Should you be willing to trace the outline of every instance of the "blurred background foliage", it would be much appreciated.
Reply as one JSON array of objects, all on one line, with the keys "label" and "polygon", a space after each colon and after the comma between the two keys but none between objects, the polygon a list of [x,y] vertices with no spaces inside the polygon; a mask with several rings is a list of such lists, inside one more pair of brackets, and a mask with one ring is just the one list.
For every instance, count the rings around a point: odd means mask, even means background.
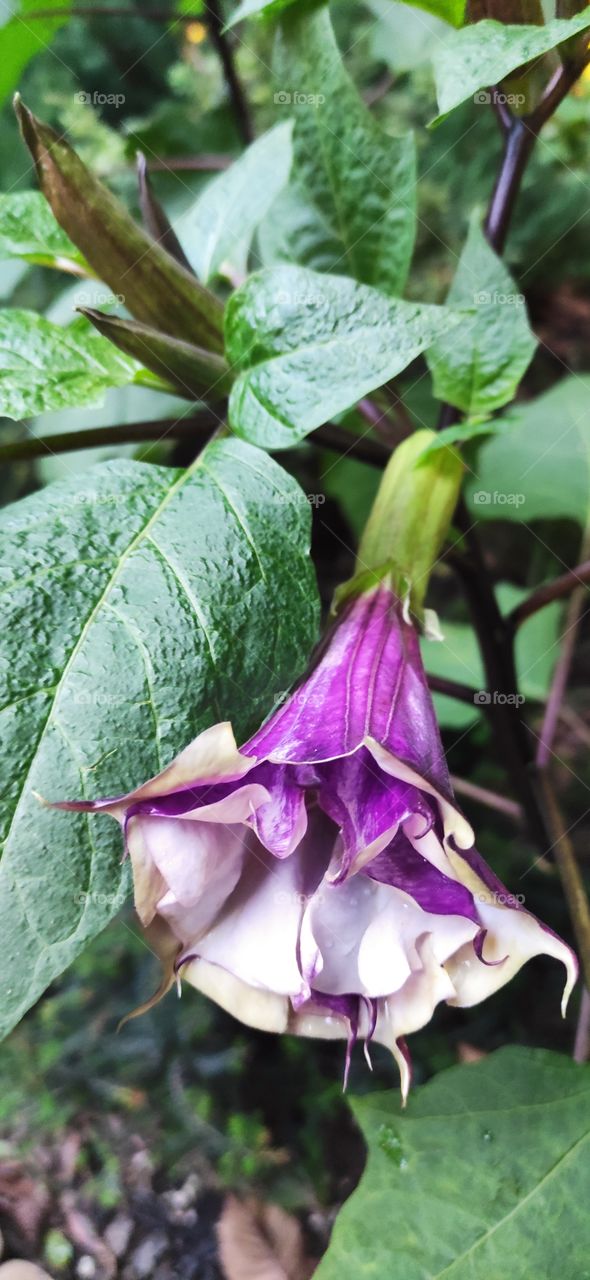
[{"label": "blurred background foliage", "polygon": [[[173,995],[116,1034],[117,1022],[157,986],[156,963],[139,937],[131,911],[126,911],[45,996],[4,1045],[0,1060],[0,1155],[13,1163],[39,1157],[74,1131],[83,1135],[70,1176],[101,1223],[119,1206],[134,1142],[173,1186],[196,1170],[203,1187],[253,1189],[304,1216],[318,1251],[325,1242],[333,1208],[349,1193],[363,1169],[363,1146],[341,1096],[342,1046],[274,1038],[245,1030],[194,992]],[[128,0],[108,17],[103,3],[86,17],[72,16],[15,78],[32,110],[68,135],[86,162],[106,179],[138,216],[135,152],[145,152],[156,191],[171,217],[177,216],[217,171],[239,154],[242,144],[217,57],[195,3],[188,21],[162,22],[162,0]],[[485,205],[501,140],[492,112],[469,103],[429,130],[435,111],[432,71],[441,24],[391,0],[334,4],[334,23],[349,71],[385,129],[416,128],[419,151],[419,232],[409,292],[415,299],[444,300],[473,208]],[[590,350],[581,335],[590,317],[590,267],[588,260],[590,144],[590,75],[586,73],[544,133],[530,165],[507,255],[542,341],[522,390],[525,398],[543,391],[569,370],[590,371]],[[442,1009],[412,1044],[418,1082],[453,1062],[514,1041],[569,1051],[575,1026],[576,1000],[565,1024],[559,1019],[560,972],[539,959],[506,988],[472,1012]],[[315,514],[314,552],[324,602],[350,570],[354,544],[375,490],[378,474],[367,465],[304,445],[281,458],[309,492],[324,492],[327,501]],[[534,912],[567,938],[569,927],[554,868],[544,862],[530,870],[535,855],[514,819],[465,800],[488,860]],[[579,528],[565,519],[545,538],[543,525],[489,525],[486,540],[497,578],[522,588],[562,568],[546,544],[558,545],[567,564],[578,559]],[[570,718],[562,723],[556,749],[567,765],[556,770],[568,813],[585,813],[588,784],[588,634],[582,631],[569,700]],[[63,321],[92,286],[24,262],[0,263],[0,295],[5,305],[28,307]],[[1,470],[0,497],[6,503],[97,458],[126,455],[177,463],[187,462],[186,445],[164,443],[139,449],[130,446],[16,463]],[[171,414],[177,402],[143,388],[109,391],[103,407],[44,416],[42,433],[142,420]],[[238,67],[259,133],[278,122],[270,72],[271,36],[264,24],[250,23],[234,37]],[[482,719],[466,724],[447,707],[445,740],[454,774],[500,792],[504,784]],[[0,128],[0,168],[4,192],[34,188],[34,175],[11,109],[11,67],[5,66],[6,94]],[[435,409],[423,364],[400,379],[399,393],[416,422],[433,424]],[[42,1218],[44,1258],[58,1274],[74,1274],[74,1248],[49,1214]],[[433,581],[433,604],[449,624],[465,624],[465,606],[449,570]],[[357,1053],[349,1087],[356,1093],[393,1083],[389,1057],[376,1049],[373,1079]],[[588,817],[575,827],[576,849],[587,867]],[[1,423],[2,440],[20,439],[21,424]],[[541,702],[529,706],[533,727],[541,718]],[[35,1251],[35,1227],[26,1246]],[[361,429],[353,413],[347,425]]]}]

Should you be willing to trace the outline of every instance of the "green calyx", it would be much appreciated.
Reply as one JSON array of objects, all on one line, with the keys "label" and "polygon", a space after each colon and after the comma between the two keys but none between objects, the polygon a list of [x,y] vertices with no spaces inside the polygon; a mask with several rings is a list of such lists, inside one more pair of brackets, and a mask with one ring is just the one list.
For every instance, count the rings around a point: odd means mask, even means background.
[{"label": "green calyx", "polygon": [[436,437],[431,430],[419,430],[398,446],[387,465],[359,546],[353,583],[359,583],[369,575],[376,581],[390,574],[393,587],[402,598],[407,598],[412,612],[421,618],[430,575],[446,539],[459,495],[463,473],[463,464],[457,451],[452,446],[429,451],[428,447]]}]

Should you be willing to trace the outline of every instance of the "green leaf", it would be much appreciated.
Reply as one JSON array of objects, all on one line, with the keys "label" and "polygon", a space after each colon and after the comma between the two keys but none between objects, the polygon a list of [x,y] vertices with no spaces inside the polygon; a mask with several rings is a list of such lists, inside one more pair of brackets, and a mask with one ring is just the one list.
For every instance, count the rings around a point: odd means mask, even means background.
[{"label": "green leaf", "polygon": [[0,415],[18,420],[51,410],[101,404],[106,388],[126,385],[135,381],[142,371],[140,364],[117,350],[80,318],[65,329],[52,323],[36,313],[17,309],[0,310]]},{"label": "green leaf", "polygon": [[343,66],[326,5],[318,10],[290,9],[281,21],[277,37],[277,90],[274,103],[294,110],[293,152],[295,177],[317,214],[316,236],[324,256],[329,242],[329,268],[397,295],[402,292],[408,273],[416,233],[416,166],[413,134],[393,138],[384,132],[363,103]]},{"label": "green leaf", "polygon": [[[46,50],[57,30],[67,22],[69,5],[61,0],[49,0],[41,6],[34,0],[17,0],[17,4],[3,5],[5,16],[0,26],[0,40],[2,47],[2,58],[0,62],[0,100],[4,100],[18,85],[22,73],[32,58]],[[42,8],[45,15],[37,19],[29,16],[34,12]],[[61,11],[54,17],[49,12],[53,9]]]},{"label": "green leaf", "polygon": [[435,439],[429,447],[428,453],[455,443],[464,444],[484,436],[494,434],[496,430],[496,421],[488,417],[474,417],[456,423],[438,432]]},{"label": "green leaf", "polygon": [[1,1028],[4,1033],[117,910],[122,890],[120,830],[105,818],[61,813],[39,804],[35,792],[49,799],[119,794],[165,766],[194,735],[214,722],[229,718],[241,742],[302,670],[317,632],[317,594],[309,556],[310,508],[297,484],[272,459],[240,441],[221,440],[210,444],[190,470],[180,471],[131,462],[106,463],[43,490],[4,511],[0,520],[3,605],[1,702],[4,792],[0,831],[5,846],[0,864]]},{"label": "green leaf", "polygon": [[187,255],[201,280],[206,283],[219,272],[225,260],[237,250],[244,253],[244,245],[249,248],[254,231],[287,181],[292,161],[291,142],[292,121],[284,121],[251,144],[234,163],[211,182],[194,204],[190,206],[174,224],[174,228]]},{"label": "green leaf", "polygon": [[588,398],[590,391],[590,375],[574,375],[565,378],[544,395],[513,408],[505,418],[494,421],[495,434],[481,444],[466,483],[466,495],[470,509],[478,521],[494,519],[529,522],[536,519],[565,518],[576,520],[585,527],[590,517],[590,422],[588,416]]},{"label": "green leaf", "polygon": [[122,351],[140,361],[171,389],[190,399],[206,399],[213,402],[224,398],[229,392],[233,380],[227,365],[222,357],[175,338],[170,337],[136,321],[109,315],[91,308],[80,308],[81,312],[101,334]]},{"label": "green leaf", "polygon": [[[560,626],[563,610],[562,603],[555,602],[523,622],[516,635],[515,655],[519,689],[526,701],[544,701],[548,693],[559,652]],[[473,628],[466,623],[447,621],[444,616],[439,619],[443,637],[442,641],[422,640],[422,654],[427,673],[472,686],[475,692],[492,693],[487,687],[478,641]],[[438,720],[446,727],[463,729],[476,722],[484,711],[484,701],[474,701],[473,705],[436,693],[434,697]],[[496,592],[502,613],[507,614],[530,593],[509,583],[498,584]]]},{"label": "green leaf", "polygon": [[316,1272],[317,1280],[483,1280],[552,1280],[561,1275],[583,1280],[589,1278],[590,1222],[586,1209],[590,1196],[590,1070],[554,1053],[522,1048],[505,1048],[476,1064],[451,1068],[414,1093],[404,1114],[394,1090],[354,1100],[353,1108],[369,1147],[368,1168],[358,1187],[339,1214],[329,1250]]},{"label": "green leaf", "polygon": [[474,309],[450,336],[443,336],[428,352],[427,359],[433,378],[433,393],[438,400],[450,403],[470,415],[490,413],[512,400],[535,351],[536,341],[529,327],[524,299],[507,269],[488,243],[477,220],[473,219],[447,300],[447,305]]},{"label": "green leaf", "polygon": [[287,447],[400,372],[442,332],[458,321],[457,315],[446,308],[387,299],[382,293],[344,277],[326,276],[297,267],[279,267],[253,275],[230,299],[226,309],[226,348],[229,361],[239,372],[230,397],[230,421],[232,428],[252,442],[270,448]]},{"label": "green leaf", "polygon": [[60,225],[83,253],[96,275],[120,296],[135,319],[159,329],[170,335],[216,351],[222,348],[222,304],[164,249],[135,223],[124,206],[86,166],[73,149],[52,128],[37,119],[18,98],[15,105],[23,138],[32,155],[40,186]]},{"label": "green leaf", "polygon": [[466,4],[466,0],[405,0],[413,7],[417,7],[455,27],[461,27],[464,20]]},{"label": "green leaf", "polygon": [[590,6],[570,19],[551,18],[544,26],[518,24],[507,25],[492,19],[485,19],[450,34],[434,56],[434,69],[439,109],[442,115],[476,94],[476,102],[489,101],[489,96],[478,92],[502,82],[509,74],[530,61],[537,59],[563,42],[590,28]]},{"label": "green leaf", "polygon": [[89,273],[88,264],[56,221],[44,196],[38,192],[27,191],[0,195],[0,259],[21,258],[34,264],[46,266],[83,276]]},{"label": "green leaf", "polygon": [[243,19],[252,16],[260,16],[264,18],[271,18],[281,13],[288,7],[302,0],[242,0],[238,7],[229,20],[226,29],[230,28]]},{"label": "green leaf", "polygon": [[396,74],[412,70],[431,59],[448,33],[448,25],[431,11],[426,15],[425,9],[395,0],[365,0],[365,4],[376,20],[369,28],[370,55],[375,61],[382,62]]}]

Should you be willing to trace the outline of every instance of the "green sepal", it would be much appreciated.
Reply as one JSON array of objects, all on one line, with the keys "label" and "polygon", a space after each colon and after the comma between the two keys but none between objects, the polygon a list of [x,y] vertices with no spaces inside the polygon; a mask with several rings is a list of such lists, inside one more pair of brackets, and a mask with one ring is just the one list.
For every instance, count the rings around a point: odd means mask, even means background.
[{"label": "green sepal", "polygon": [[[429,448],[436,434],[429,430],[421,430],[414,433],[398,446],[387,465],[370,515],[360,543],[353,582],[362,574],[373,574],[381,581],[385,572],[392,572],[397,593],[408,598],[408,608],[421,619],[429,577],[446,539],[459,494],[464,468],[459,453],[451,447],[433,451]],[[408,585],[404,595],[400,590],[404,582]]]}]

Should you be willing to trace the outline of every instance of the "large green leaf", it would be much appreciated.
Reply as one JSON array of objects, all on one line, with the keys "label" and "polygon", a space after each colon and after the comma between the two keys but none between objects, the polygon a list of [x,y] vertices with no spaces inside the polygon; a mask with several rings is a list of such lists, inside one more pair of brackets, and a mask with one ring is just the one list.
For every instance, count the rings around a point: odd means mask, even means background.
[{"label": "large green leaf", "polygon": [[442,115],[477,94],[476,101],[485,102],[486,96],[477,92],[499,83],[512,72],[528,62],[540,57],[561,43],[588,29],[590,25],[590,6],[570,19],[553,18],[544,25],[508,25],[488,18],[451,33],[434,56],[434,68],[439,109]]},{"label": "large green leaf", "polygon": [[[294,110],[294,175],[316,213],[316,240],[330,270],[349,274],[356,279],[395,294],[402,292],[408,273],[416,229],[415,191],[416,187],[415,145],[411,133],[394,138],[384,132],[369,112],[344,69],[326,5],[310,11],[304,6],[289,9],[281,20],[277,40],[275,103]],[[292,237],[293,254],[298,254],[297,241]],[[306,263],[311,260],[306,246]]]},{"label": "large green leaf", "polygon": [[251,144],[231,167],[213,180],[194,204],[190,206],[174,224],[174,229],[188,257],[200,278],[205,283],[218,273],[225,259],[238,249],[241,255],[248,246],[255,230],[288,178],[291,165],[291,121],[284,121]]},{"label": "large green leaf", "polygon": [[448,306],[473,308],[471,315],[466,315],[462,325],[449,336],[443,336],[430,350],[427,357],[433,377],[433,389],[435,397],[473,415],[488,413],[500,408],[512,399],[535,351],[536,341],[529,327],[525,302],[509,272],[488,243],[477,220],[473,219],[447,300]]},{"label": "large green leaf", "polygon": [[388,299],[378,291],[340,276],[324,276],[298,267],[279,267],[253,275],[230,299],[226,309],[226,350],[229,361],[239,372],[230,397],[230,419],[233,430],[255,443],[271,448],[287,447],[400,372],[442,333],[458,321],[459,315],[446,308]]},{"label": "large green leaf", "polygon": [[544,395],[514,408],[504,419],[494,422],[495,434],[480,445],[466,484],[467,499],[471,510],[478,520],[501,519],[526,522],[546,518],[570,518],[585,526],[590,516],[590,421],[588,413],[588,397],[590,393],[590,375],[576,375],[565,378]]},{"label": "large green leaf", "polygon": [[50,410],[100,404],[107,388],[129,384],[142,377],[142,366],[116,348],[93,330],[86,320],[79,319],[66,328],[54,324],[34,312],[15,309],[0,310],[0,415],[18,420]]},{"label": "large green leaf", "polygon": [[554,1053],[520,1048],[503,1049],[475,1065],[452,1067],[411,1096],[406,1113],[401,1113],[395,1090],[355,1100],[353,1106],[369,1146],[369,1166],[358,1188],[340,1212],[328,1253],[316,1272],[317,1280],[500,1280],[554,1280],[561,1276],[574,1280],[590,1280],[590,1070]]},{"label": "large green leaf", "polygon": [[[17,86],[23,71],[32,58],[46,49],[57,31],[67,21],[69,5],[61,0],[49,0],[41,6],[34,0],[17,0],[16,4],[3,4],[1,13],[0,38],[2,53],[0,64],[0,100],[6,98]],[[30,15],[41,10],[41,16],[35,17]],[[52,17],[51,10],[57,10],[56,15]]]},{"label": "large green leaf", "polygon": [[100,818],[62,813],[39,805],[35,792],[50,799],[119,794],[162,768],[196,733],[217,720],[231,719],[240,740],[262,719],[276,694],[288,687],[300,672],[316,635],[316,591],[309,556],[310,508],[297,484],[271,459],[240,441],[224,440],[211,443],[189,471],[177,471],[131,462],[106,463],[43,490],[2,513],[2,726],[4,794],[1,827],[4,850],[0,864],[1,1028],[5,1032],[116,910],[121,890],[120,834],[114,823]]},{"label": "large green leaf", "polygon": [[43,195],[38,192],[27,191],[0,195],[0,259],[18,257],[32,263],[56,268],[79,275],[87,274],[88,269],[84,259],[53,216],[51,209]]}]

